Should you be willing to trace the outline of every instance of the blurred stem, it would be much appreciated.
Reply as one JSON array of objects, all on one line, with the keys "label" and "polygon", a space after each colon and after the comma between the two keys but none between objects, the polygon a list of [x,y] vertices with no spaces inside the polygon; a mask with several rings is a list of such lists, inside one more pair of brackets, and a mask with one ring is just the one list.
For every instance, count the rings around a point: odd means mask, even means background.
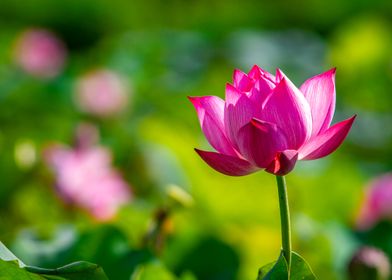
[{"label": "blurred stem", "polygon": [[291,256],[291,234],[290,217],[288,200],[286,184],[284,176],[276,176],[277,183],[278,187],[279,203],[280,209],[281,225],[281,229],[282,243],[283,253],[288,265],[290,270]]},{"label": "blurred stem", "polygon": [[156,255],[160,255],[163,249],[167,233],[167,230],[164,225],[168,222],[170,214],[170,209],[164,207],[157,209],[154,215],[154,218],[146,234],[143,239],[143,245],[151,248],[151,249]]}]

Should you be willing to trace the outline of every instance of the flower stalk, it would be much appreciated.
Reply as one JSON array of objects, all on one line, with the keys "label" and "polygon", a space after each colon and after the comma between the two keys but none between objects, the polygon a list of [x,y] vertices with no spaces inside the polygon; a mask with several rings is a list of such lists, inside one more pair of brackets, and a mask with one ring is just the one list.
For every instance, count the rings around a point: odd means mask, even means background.
[{"label": "flower stalk", "polygon": [[288,200],[286,184],[284,176],[276,176],[277,183],[278,189],[279,202],[281,222],[281,228],[282,244],[283,254],[287,262],[289,270],[290,272],[291,256],[291,232],[290,217]]}]

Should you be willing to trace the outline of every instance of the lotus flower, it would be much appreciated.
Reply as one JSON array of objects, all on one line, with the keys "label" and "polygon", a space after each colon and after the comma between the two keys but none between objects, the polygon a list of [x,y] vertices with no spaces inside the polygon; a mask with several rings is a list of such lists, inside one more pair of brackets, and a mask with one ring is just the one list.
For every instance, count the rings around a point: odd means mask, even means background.
[{"label": "lotus flower", "polygon": [[101,117],[107,117],[115,115],[121,112],[126,108],[128,101],[128,96],[130,92],[130,89],[124,79],[117,73],[111,70],[105,69],[98,69],[87,73],[78,80],[75,95],[75,100],[78,106],[82,111]]},{"label": "lotus flower", "polygon": [[57,188],[62,198],[85,209],[98,220],[105,221],[114,217],[121,206],[131,201],[132,195],[130,187],[117,170],[113,168],[111,151],[104,147],[94,143],[96,136],[94,131],[87,125],[78,127],[77,144],[75,148],[70,148],[63,145],[56,145],[49,148],[46,152],[46,160],[55,173],[56,177]]},{"label": "lotus flower", "polygon": [[391,220],[392,216],[392,173],[387,173],[373,180],[369,185],[366,191],[365,198],[358,217],[357,224],[358,228],[363,229],[368,229],[375,225],[378,221],[385,219]]},{"label": "lotus flower", "polygon": [[18,38],[14,52],[16,62],[22,70],[36,77],[45,79],[48,78],[52,78],[58,75],[62,70],[64,66],[67,54],[67,52],[64,44],[56,35],[45,29],[30,29],[23,32]]},{"label": "lotus flower", "polygon": [[235,69],[233,77],[233,84],[226,84],[225,100],[215,96],[193,97],[189,98],[196,109],[202,129],[208,141],[217,152],[204,151],[195,149],[204,161],[216,170],[226,175],[237,176],[246,175],[261,169],[273,174],[282,176],[290,172],[294,167],[297,160],[313,160],[327,156],[339,147],[347,135],[353,123],[355,116],[330,127],[335,108],[335,68],[307,80],[299,89],[278,69],[275,76],[255,65],[248,74]]}]

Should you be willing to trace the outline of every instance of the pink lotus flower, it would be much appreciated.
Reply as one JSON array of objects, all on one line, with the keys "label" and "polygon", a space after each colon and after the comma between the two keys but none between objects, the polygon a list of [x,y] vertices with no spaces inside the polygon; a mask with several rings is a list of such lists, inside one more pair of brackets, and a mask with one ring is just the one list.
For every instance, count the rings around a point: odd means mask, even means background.
[{"label": "pink lotus flower", "polygon": [[383,219],[392,219],[392,173],[388,173],[377,178],[370,183],[366,191],[365,198],[361,208],[357,223],[358,228],[362,229],[366,229],[370,228],[374,225],[379,221]]},{"label": "pink lotus flower", "polygon": [[91,131],[80,133],[82,134],[77,136],[91,139],[77,139],[83,141],[75,148],[69,148],[65,146],[59,145],[54,146],[47,150],[46,157],[47,161],[54,170],[56,175],[57,187],[60,194],[64,199],[89,211],[97,220],[107,220],[113,218],[121,205],[125,204],[131,200],[131,193],[129,185],[124,181],[119,172],[114,169],[111,164],[112,160],[110,151],[104,147],[95,145],[85,146],[95,137],[88,126],[83,126]]},{"label": "pink lotus flower", "polygon": [[202,129],[208,141],[217,152],[204,151],[196,149],[201,158],[214,169],[224,174],[234,176],[242,176],[263,169],[276,175],[285,175],[293,169],[297,160],[312,160],[327,156],[339,147],[347,135],[356,116],[330,126],[335,108],[335,68],[307,80],[299,89],[278,69],[275,76],[255,65],[248,74],[235,70],[232,84],[226,84],[226,97],[225,101],[215,96],[189,97],[196,109]]},{"label": "pink lotus flower", "polygon": [[124,110],[127,106],[129,89],[120,75],[110,70],[104,69],[97,69],[86,74],[79,79],[76,88],[75,100],[80,109],[85,112],[102,117],[106,117],[114,115]]},{"label": "pink lotus flower", "polygon": [[63,68],[67,54],[63,42],[52,33],[43,29],[31,29],[22,33],[17,40],[15,48],[15,59],[17,64],[26,72],[34,76],[42,78],[51,78],[57,76]]}]

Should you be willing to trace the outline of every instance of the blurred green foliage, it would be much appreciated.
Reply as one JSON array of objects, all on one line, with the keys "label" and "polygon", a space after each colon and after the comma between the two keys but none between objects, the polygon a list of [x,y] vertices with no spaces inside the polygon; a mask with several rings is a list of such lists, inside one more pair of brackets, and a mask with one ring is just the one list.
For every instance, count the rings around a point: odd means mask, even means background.
[{"label": "blurred green foliage", "polygon": [[[374,176],[392,169],[392,98],[390,92],[392,85],[392,21],[392,1],[337,1],[198,1],[63,1],[35,0],[23,1],[1,0],[0,8],[0,239],[15,251],[19,258],[32,265],[54,267],[82,259],[100,264],[111,279],[155,280],[174,279],[200,279],[205,280],[256,279],[259,266],[275,259],[280,250],[280,236],[277,192],[273,176],[260,172],[240,179],[223,176],[210,169],[193,151],[194,146],[210,149],[202,134],[193,107],[185,96],[198,95],[224,95],[225,82],[230,82],[234,67],[247,72],[254,63],[272,72],[279,66],[298,86],[307,78],[336,66],[337,104],[336,122],[357,112],[358,118],[344,145],[328,158],[310,162],[301,162],[287,178],[293,220],[294,248],[304,256],[320,279],[346,279],[346,266],[352,254],[360,244],[372,244],[382,248],[392,257],[389,239],[390,226],[363,233],[355,231],[355,219],[362,199],[365,183]],[[100,129],[101,143],[113,151],[115,165],[132,187],[135,199],[121,209],[116,218],[103,224],[94,220],[84,211],[63,201],[56,190],[54,176],[44,162],[43,153],[49,143],[58,142],[73,145],[74,129],[82,121],[92,122]],[[108,68],[121,74],[132,85],[127,110],[113,117],[103,118],[79,111],[74,99],[76,81],[81,75],[95,68]],[[68,58],[61,74],[51,79],[40,79],[22,71],[13,60],[15,43],[21,32],[30,27],[44,28],[56,33],[68,49]],[[167,195],[168,185],[178,185],[192,195],[194,203],[190,208],[171,207]],[[143,240],[148,231],[156,225],[156,211],[168,208],[170,212],[164,226],[156,229],[164,246],[158,251],[153,243],[147,246]],[[33,160],[27,162],[23,147],[34,153]]]}]

